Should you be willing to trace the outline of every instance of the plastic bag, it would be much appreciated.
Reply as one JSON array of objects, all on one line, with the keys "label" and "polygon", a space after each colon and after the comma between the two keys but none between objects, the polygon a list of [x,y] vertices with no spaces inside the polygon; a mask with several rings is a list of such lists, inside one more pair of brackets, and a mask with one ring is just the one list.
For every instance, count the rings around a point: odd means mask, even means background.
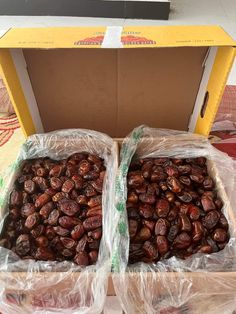
[{"label": "plastic bag", "polygon": [[9,192],[14,182],[23,160],[31,158],[45,157],[47,156],[54,159],[61,159],[66,158],[76,152],[88,152],[99,156],[103,158],[107,171],[104,179],[102,203],[103,213],[103,235],[100,244],[98,260],[96,264],[85,268],[82,268],[69,261],[59,262],[24,260],[19,259],[12,251],[4,248],[0,248],[0,312],[5,314],[20,313],[101,313],[104,304],[107,291],[107,283],[111,265],[110,260],[110,256],[112,240],[109,236],[111,223],[111,204],[114,203],[113,188],[114,176],[117,166],[117,154],[116,143],[108,136],[99,132],[80,129],[72,129],[30,136],[23,145],[16,163],[9,168],[2,183],[1,200],[1,212],[2,218],[0,222],[0,232],[4,223],[4,216],[6,214]]},{"label": "plastic bag", "polygon": [[[119,298],[126,313],[163,313],[232,313],[236,308],[236,295],[235,291],[236,283],[236,244],[235,206],[236,202],[235,195],[235,162],[225,154],[214,148],[206,138],[198,135],[179,131],[160,129],[154,129],[144,126],[139,126],[124,140],[121,150],[121,159],[116,182],[116,211],[119,217],[116,221],[116,236],[114,240],[113,255],[113,280],[116,293]],[[229,222],[230,239],[223,251],[211,254],[195,254],[185,260],[174,257],[151,264],[139,263],[128,265],[129,243],[129,235],[126,209],[127,189],[127,174],[131,160],[134,155],[139,158],[154,157],[167,157],[188,158],[200,156],[205,156],[207,160],[208,171],[213,177],[218,188],[219,196],[223,199],[224,205],[222,210]]]}]

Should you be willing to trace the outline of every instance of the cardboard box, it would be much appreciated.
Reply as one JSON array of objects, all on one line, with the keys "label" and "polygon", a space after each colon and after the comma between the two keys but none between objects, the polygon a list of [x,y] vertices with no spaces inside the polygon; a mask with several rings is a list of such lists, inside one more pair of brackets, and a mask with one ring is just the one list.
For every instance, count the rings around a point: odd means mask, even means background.
[{"label": "cardboard box", "polygon": [[34,15],[69,16],[92,17],[124,18],[141,19],[159,19],[168,20],[170,9],[170,0],[148,0],[150,1],[142,0],[40,0],[42,1],[34,0],[2,0],[0,4],[0,9],[1,15]]},{"label": "cardboard box", "polygon": [[[43,28],[37,29],[10,29],[2,32],[0,40],[0,73],[3,77],[11,99],[25,135],[44,132],[62,128],[88,128],[104,132],[113,137],[123,137],[139,124],[146,124],[153,127],[187,130],[205,135],[209,134],[235,55],[234,42],[219,26],[160,26],[156,27]],[[12,291],[9,287],[9,296],[13,295],[16,299],[29,301],[33,295],[22,295],[20,291]],[[201,275],[189,274],[197,290]],[[236,275],[221,273],[222,280],[234,280]],[[115,295],[111,279],[109,280],[108,295]],[[16,273],[16,277],[27,280],[27,273]],[[43,279],[56,274],[37,273]],[[69,285],[80,275],[75,273],[71,277]],[[213,282],[218,273],[209,274]],[[0,276],[7,279],[7,273],[1,273]],[[174,280],[175,274],[170,273],[170,278]]]}]

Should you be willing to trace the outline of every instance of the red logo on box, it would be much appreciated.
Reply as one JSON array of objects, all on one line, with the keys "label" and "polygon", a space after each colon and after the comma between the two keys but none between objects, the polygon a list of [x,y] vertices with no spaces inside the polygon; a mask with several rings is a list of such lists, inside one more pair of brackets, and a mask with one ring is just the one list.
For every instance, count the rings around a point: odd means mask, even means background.
[{"label": "red logo on box", "polygon": [[[156,41],[142,37],[130,35],[126,35],[121,37],[121,41],[123,45],[152,45],[156,44]],[[104,38],[104,35],[99,35],[101,36],[90,37],[84,38],[86,39],[80,40],[75,42],[74,45],[81,46],[86,45],[97,45],[101,46],[103,42]]]},{"label": "red logo on box", "polygon": [[101,36],[89,37],[82,40],[80,40],[74,43],[74,45],[102,45],[103,39],[104,39],[104,35],[99,35]]},{"label": "red logo on box", "polygon": [[152,45],[156,44],[156,41],[154,41],[150,39],[148,39],[144,37],[135,36],[131,35],[126,35],[128,36],[122,36],[121,39],[123,45],[141,45],[152,44]]}]

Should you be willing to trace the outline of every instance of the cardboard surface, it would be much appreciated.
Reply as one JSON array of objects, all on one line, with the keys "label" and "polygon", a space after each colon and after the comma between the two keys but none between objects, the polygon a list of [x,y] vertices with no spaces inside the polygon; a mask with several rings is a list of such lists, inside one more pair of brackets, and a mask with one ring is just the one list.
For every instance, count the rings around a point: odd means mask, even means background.
[{"label": "cardboard surface", "polygon": [[111,49],[95,49],[89,50],[85,49],[73,50],[64,49],[56,50],[23,50],[30,78],[44,128],[46,132],[57,129],[66,128],[90,128],[107,133],[114,137],[123,137],[134,127],[140,124],[146,124],[153,127],[163,127],[183,130],[187,130],[189,119],[193,109],[203,71],[202,65],[207,51],[206,47],[191,48],[139,49],[135,50]]},{"label": "cardboard surface", "polygon": [[[116,48],[118,48],[121,41],[124,48],[159,47],[172,47],[195,46],[234,46],[236,43],[220,26],[145,26],[141,27],[137,26],[126,26],[122,28],[121,38]],[[8,30],[0,39],[0,48],[85,48],[95,48],[102,47],[102,45],[107,28],[105,27],[51,27],[49,28],[13,28]]]},{"label": "cardboard surface", "polygon": [[203,119],[200,114],[195,128],[195,132],[201,134],[203,129],[205,130],[204,134],[209,135],[215,117],[222,98],[223,94],[227,81],[228,76],[234,60],[235,58],[235,53],[236,49],[232,47],[220,47],[217,54],[214,65],[212,69],[211,75],[210,79],[206,88],[209,94],[209,98],[207,104],[207,105]]},{"label": "cardboard surface", "polygon": [[[28,107],[23,90],[18,78],[15,66],[10,54],[9,50],[5,49],[0,49],[0,74],[4,81],[6,87],[8,91],[9,97],[14,107],[15,113],[16,113],[21,126],[28,125],[29,127],[27,130],[23,127],[22,129],[25,136],[29,134],[35,134],[36,130]],[[19,106],[16,106],[16,102],[20,104]]]}]

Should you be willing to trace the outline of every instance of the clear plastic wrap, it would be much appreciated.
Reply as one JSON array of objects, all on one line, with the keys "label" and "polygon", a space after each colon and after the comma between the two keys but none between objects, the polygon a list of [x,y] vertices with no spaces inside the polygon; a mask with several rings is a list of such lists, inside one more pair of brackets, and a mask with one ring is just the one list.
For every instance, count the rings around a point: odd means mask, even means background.
[{"label": "clear plastic wrap", "polygon": [[114,176],[117,168],[117,145],[110,137],[104,134],[94,131],[79,129],[72,129],[70,130],[64,130],[30,136],[23,145],[15,164],[10,167],[2,180],[1,199],[1,211],[0,230],[1,232],[7,212],[7,205],[9,197],[9,193],[22,163],[26,159],[30,159],[47,156],[57,160],[69,157],[74,153],[83,151],[97,155],[103,159],[107,170],[104,178],[102,204],[103,212],[103,235],[100,244],[99,254],[97,264],[82,268],[68,261],[62,262],[48,262],[28,260],[20,260],[11,250],[0,247],[0,312],[9,314],[15,313],[101,313],[103,308],[107,291],[108,276],[111,267],[110,256],[112,241],[110,236],[111,232],[111,206],[114,202],[113,189]]},{"label": "clear plastic wrap", "polygon": [[[232,313],[236,308],[236,235],[235,206],[236,202],[235,193],[235,162],[225,154],[214,148],[207,139],[201,136],[181,131],[154,129],[144,126],[140,126],[134,130],[123,142],[120,155],[121,159],[116,182],[116,212],[118,216],[116,223],[116,233],[113,250],[113,280],[116,293],[119,298],[126,313],[192,313]],[[174,257],[151,264],[139,263],[128,265],[129,243],[129,234],[126,208],[127,190],[127,174],[131,160],[134,155],[139,158],[156,157],[167,157],[188,158],[202,156],[206,156],[208,171],[215,181],[217,192],[224,202],[223,211],[229,223],[230,239],[224,250],[211,254],[195,254],[184,260]]]}]

